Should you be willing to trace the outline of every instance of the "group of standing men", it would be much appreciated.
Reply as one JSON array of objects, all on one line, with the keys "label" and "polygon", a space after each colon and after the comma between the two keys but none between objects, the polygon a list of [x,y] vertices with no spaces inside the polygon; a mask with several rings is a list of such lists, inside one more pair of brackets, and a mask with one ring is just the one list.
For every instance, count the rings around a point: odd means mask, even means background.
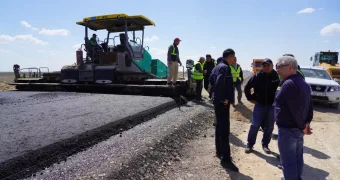
[{"label": "group of standing men", "polygon": [[[278,127],[278,146],[280,157],[281,165],[284,177],[281,179],[292,180],[297,180],[301,179],[304,162],[303,159],[303,136],[312,134],[310,124],[313,118],[313,110],[310,86],[305,82],[304,77],[294,56],[290,54],[286,54],[277,59],[276,72],[273,68],[273,61],[267,58],[262,63],[262,69],[253,75],[247,83],[244,89],[247,100],[255,104],[252,119],[252,123],[248,134],[247,145],[245,150],[246,154],[251,152],[256,141],[257,133],[261,126],[263,130],[262,147],[266,153],[271,153],[268,145],[270,142],[275,122]],[[216,64],[212,61],[210,55],[206,55],[207,61],[202,57],[195,66],[193,76],[197,83],[197,94],[196,99],[201,101],[202,81],[207,80],[204,85],[213,101],[216,120],[215,137],[216,155],[221,161],[222,166],[238,173],[238,169],[232,161],[230,150],[229,136],[230,132],[230,105],[235,103],[235,87],[238,91],[238,100],[241,104],[242,91],[241,93],[241,85],[243,81],[240,68],[236,61],[235,51],[229,47],[223,52],[222,57],[218,58]],[[176,38],[173,45],[169,46],[168,57],[168,61],[176,62],[182,64],[179,60],[177,46],[180,40]],[[171,84],[171,78],[168,78],[168,84]],[[210,88],[206,87],[209,81]],[[170,76],[175,78],[172,72]],[[250,92],[253,88],[253,93]]]},{"label": "group of standing men", "polygon": [[[267,58],[262,63],[262,69],[253,75],[247,83],[244,90],[248,101],[255,103],[252,119],[252,123],[248,134],[247,145],[245,152],[250,153],[254,146],[259,128],[262,127],[263,131],[262,146],[263,150],[267,153],[272,153],[268,147],[274,127],[275,121],[278,127],[278,147],[280,154],[281,165],[284,177],[281,179],[292,180],[298,180],[302,178],[302,172],[304,163],[303,158],[303,136],[312,134],[310,124],[313,118],[313,110],[310,86],[305,82],[304,77],[294,56],[290,54],[286,54],[278,59],[276,66],[276,72],[273,68],[273,61]],[[232,49],[228,49],[223,52],[223,64],[216,66],[211,75],[210,79],[213,89],[214,104],[217,123],[216,126],[216,153],[226,167],[234,171],[238,171],[238,169],[231,161],[229,141],[230,125],[230,106],[234,101],[234,94],[232,76],[232,70],[229,65],[236,54]],[[253,88],[253,93],[250,92]]]}]

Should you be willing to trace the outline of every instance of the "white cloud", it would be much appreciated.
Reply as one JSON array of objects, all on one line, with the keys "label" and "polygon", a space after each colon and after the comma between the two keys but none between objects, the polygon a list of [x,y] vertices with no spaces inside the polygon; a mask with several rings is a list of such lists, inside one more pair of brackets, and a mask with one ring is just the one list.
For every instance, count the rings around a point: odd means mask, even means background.
[{"label": "white cloud", "polygon": [[156,36],[152,36],[151,38],[148,37],[144,38],[145,43],[146,42],[150,42],[159,40],[160,39]]},{"label": "white cloud", "polygon": [[4,49],[0,49],[0,53],[8,53],[9,51]]},{"label": "white cloud", "polygon": [[39,30],[39,29],[34,27],[25,21],[21,21],[20,23],[22,23],[20,24],[27,28],[31,29],[35,31]]},{"label": "white cloud", "polygon": [[313,8],[307,8],[303,9],[297,12],[297,14],[308,13],[312,13],[316,10]]},{"label": "white cloud", "polygon": [[39,34],[54,36],[67,36],[69,33],[69,31],[65,29],[50,29],[42,28],[39,32]]},{"label": "white cloud", "polygon": [[12,37],[8,35],[0,35],[0,43],[7,43],[15,41],[27,42],[32,44],[36,44],[43,45],[48,44],[48,43],[38,39],[29,34],[30,35],[17,35],[13,37]]},{"label": "white cloud", "polygon": [[202,56],[200,55],[189,55],[184,57],[186,58],[184,59],[191,59],[195,61],[196,61]]},{"label": "white cloud", "polygon": [[47,55],[54,56],[62,53],[58,51],[48,50],[38,50],[39,53],[46,53]]},{"label": "white cloud", "polygon": [[[67,36],[69,33],[69,31],[65,29],[50,29],[42,28],[39,32],[39,34],[54,36]],[[34,27],[27,22],[26,21],[22,21],[19,23],[25,27],[37,31],[40,29],[38,28]]]},{"label": "white cloud", "polygon": [[166,55],[167,54],[167,50],[165,49],[154,48],[150,48],[150,50],[149,51],[152,56],[155,55],[159,55],[157,56],[162,55]]},{"label": "white cloud", "polygon": [[339,34],[340,36],[340,23],[333,23],[329,25],[324,27],[324,28],[321,29],[320,34],[323,36],[331,35],[335,35]]}]

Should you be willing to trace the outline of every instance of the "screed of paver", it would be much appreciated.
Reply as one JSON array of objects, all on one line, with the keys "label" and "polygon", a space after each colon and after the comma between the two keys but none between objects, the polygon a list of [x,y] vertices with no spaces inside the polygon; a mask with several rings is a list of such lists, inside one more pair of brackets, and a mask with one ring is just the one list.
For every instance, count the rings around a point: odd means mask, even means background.
[{"label": "screed of paver", "polygon": [[25,152],[37,149],[56,142],[104,125],[106,124],[160,105],[174,100],[170,98],[139,96],[117,95],[94,94],[61,92],[0,92],[0,126],[1,130],[0,143],[0,158],[1,162],[25,153]]}]

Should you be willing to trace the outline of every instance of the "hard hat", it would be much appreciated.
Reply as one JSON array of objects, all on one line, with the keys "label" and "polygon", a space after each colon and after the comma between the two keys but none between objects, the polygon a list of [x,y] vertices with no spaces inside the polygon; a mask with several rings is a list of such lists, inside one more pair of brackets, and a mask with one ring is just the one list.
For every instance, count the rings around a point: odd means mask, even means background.
[{"label": "hard hat", "polygon": [[175,38],[174,41],[182,41],[178,38]]}]

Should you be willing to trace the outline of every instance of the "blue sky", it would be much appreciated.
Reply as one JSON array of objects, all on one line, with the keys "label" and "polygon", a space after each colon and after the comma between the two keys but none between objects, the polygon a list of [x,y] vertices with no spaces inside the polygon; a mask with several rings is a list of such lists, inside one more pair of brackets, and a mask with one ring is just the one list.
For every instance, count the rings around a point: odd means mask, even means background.
[{"label": "blue sky", "polygon": [[[110,0],[93,1],[81,0],[64,0],[54,1],[32,0],[21,0],[17,1],[3,0],[0,10],[1,19],[0,24],[0,71],[12,71],[13,64],[17,63],[24,67],[37,67],[48,66],[51,70],[58,71],[63,65],[72,64],[76,61],[76,51],[83,42],[84,34],[84,27],[74,24],[85,17],[108,14],[123,13],[131,15],[144,15],[155,22],[156,26],[147,27],[145,33],[147,40],[146,45],[150,47],[150,52],[153,58],[157,58],[165,61],[167,48],[176,36],[183,39],[179,47],[181,60],[192,59],[196,61],[199,57],[209,53],[215,58],[219,57],[225,48],[233,48],[243,69],[251,69],[250,64],[253,58],[271,58],[276,61],[279,56],[285,53],[291,53],[295,55],[300,65],[309,65],[309,59],[315,52],[323,50],[340,51],[340,2],[336,0],[300,0],[296,1],[290,0],[282,1],[256,0],[211,0],[207,1],[199,0],[175,0],[167,1],[145,0],[141,1],[135,0],[114,1]],[[97,32],[101,41],[105,36],[105,32]]]}]

